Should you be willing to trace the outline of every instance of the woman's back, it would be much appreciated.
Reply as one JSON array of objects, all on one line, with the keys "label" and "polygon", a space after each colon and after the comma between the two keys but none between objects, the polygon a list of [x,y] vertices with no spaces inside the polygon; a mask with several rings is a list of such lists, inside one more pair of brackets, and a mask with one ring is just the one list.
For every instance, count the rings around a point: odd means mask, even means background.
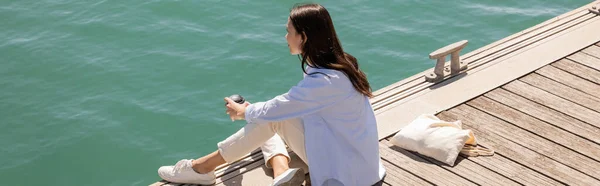
[{"label": "woman's back", "polygon": [[[313,96],[319,96],[318,100],[322,100],[328,105],[317,112],[302,117],[304,121],[306,150],[309,161],[309,168],[311,172],[311,181],[316,185],[320,185],[329,179],[334,179],[345,185],[369,185],[379,181],[385,172],[381,166],[378,147],[378,139],[376,121],[372,108],[367,97],[355,90],[350,81],[344,73],[336,70],[309,68],[306,73],[313,75],[306,75],[304,82],[320,82],[331,83],[324,89],[320,89],[318,93],[312,93]],[[305,81],[306,78],[316,78],[320,80]]]}]

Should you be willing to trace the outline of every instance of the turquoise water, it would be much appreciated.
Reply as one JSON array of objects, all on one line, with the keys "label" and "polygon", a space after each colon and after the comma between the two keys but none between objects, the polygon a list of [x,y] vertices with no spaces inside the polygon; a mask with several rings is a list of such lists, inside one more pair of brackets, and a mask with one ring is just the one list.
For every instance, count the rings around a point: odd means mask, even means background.
[{"label": "turquoise water", "polygon": [[[231,122],[225,113],[222,98],[231,94],[241,94],[252,102],[265,100],[284,92],[302,78],[297,57],[289,55],[284,36],[287,16],[294,1],[187,1],[133,0],[127,1],[1,0],[0,8],[0,185],[147,185],[159,179],[155,171],[160,165],[172,164],[183,158],[193,158],[214,151],[217,143],[243,126],[241,121]],[[432,67],[435,63],[426,56],[438,48],[463,39],[470,41],[465,53],[588,3],[590,0],[541,0],[519,1],[466,0],[425,2],[412,0],[372,1],[318,1],[330,10],[344,49],[357,57],[375,90]]]}]

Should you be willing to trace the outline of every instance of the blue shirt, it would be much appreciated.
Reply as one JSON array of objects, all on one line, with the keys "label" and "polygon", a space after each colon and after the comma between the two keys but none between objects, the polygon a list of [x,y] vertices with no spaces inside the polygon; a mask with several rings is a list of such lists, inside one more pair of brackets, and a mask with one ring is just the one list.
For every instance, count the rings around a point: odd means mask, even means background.
[{"label": "blue shirt", "polygon": [[303,79],[286,93],[278,96],[268,101],[255,103],[247,107],[245,115],[247,122],[259,124],[285,120],[293,118],[301,118],[304,124],[305,134],[305,145],[312,185],[329,185],[333,183],[342,184],[346,186],[364,186],[374,184],[384,176],[385,170],[381,163],[378,146],[378,139],[376,118],[368,98],[356,90],[350,81],[344,73],[336,70],[307,67],[306,72],[313,75],[304,75]]}]

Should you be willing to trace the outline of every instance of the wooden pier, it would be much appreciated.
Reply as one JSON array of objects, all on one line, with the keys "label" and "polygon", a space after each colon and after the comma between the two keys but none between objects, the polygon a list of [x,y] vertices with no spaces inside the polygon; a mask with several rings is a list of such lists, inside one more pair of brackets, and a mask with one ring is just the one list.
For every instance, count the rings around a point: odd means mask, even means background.
[{"label": "wooden pier", "polygon": [[[387,172],[383,185],[600,185],[600,16],[598,12],[600,1],[594,2],[466,54],[454,57],[455,61],[467,67],[454,72],[437,69],[438,76],[433,76],[435,70],[431,69],[378,90],[371,100],[377,116],[380,139],[380,154]],[[441,119],[448,121],[461,120],[465,128],[473,131],[480,145],[496,152],[495,156],[481,157],[459,157],[455,166],[449,166],[425,156],[393,146],[387,139],[419,116],[426,113],[435,114]],[[217,169],[218,180],[216,185],[270,185],[272,180],[271,171],[265,167],[261,152],[257,150],[238,162]],[[441,55],[449,54],[463,45],[459,44],[441,49],[431,57],[436,60]],[[307,167],[297,157],[293,156],[291,167]],[[160,181],[151,185],[188,185]],[[445,63],[443,59],[441,67],[450,69],[450,62]]]}]

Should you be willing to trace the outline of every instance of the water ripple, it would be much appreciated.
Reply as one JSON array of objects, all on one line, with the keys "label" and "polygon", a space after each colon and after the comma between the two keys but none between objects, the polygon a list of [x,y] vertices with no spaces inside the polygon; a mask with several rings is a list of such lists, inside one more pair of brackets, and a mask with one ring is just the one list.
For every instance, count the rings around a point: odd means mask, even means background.
[{"label": "water ripple", "polygon": [[559,8],[555,8],[544,6],[535,6],[527,8],[512,7],[500,6],[487,5],[476,3],[464,3],[466,4],[461,4],[461,6],[468,9],[472,9],[477,10],[478,13],[482,15],[508,15],[506,14],[519,15],[532,17],[543,16],[553,16],[564,12],[569,9]]}]

